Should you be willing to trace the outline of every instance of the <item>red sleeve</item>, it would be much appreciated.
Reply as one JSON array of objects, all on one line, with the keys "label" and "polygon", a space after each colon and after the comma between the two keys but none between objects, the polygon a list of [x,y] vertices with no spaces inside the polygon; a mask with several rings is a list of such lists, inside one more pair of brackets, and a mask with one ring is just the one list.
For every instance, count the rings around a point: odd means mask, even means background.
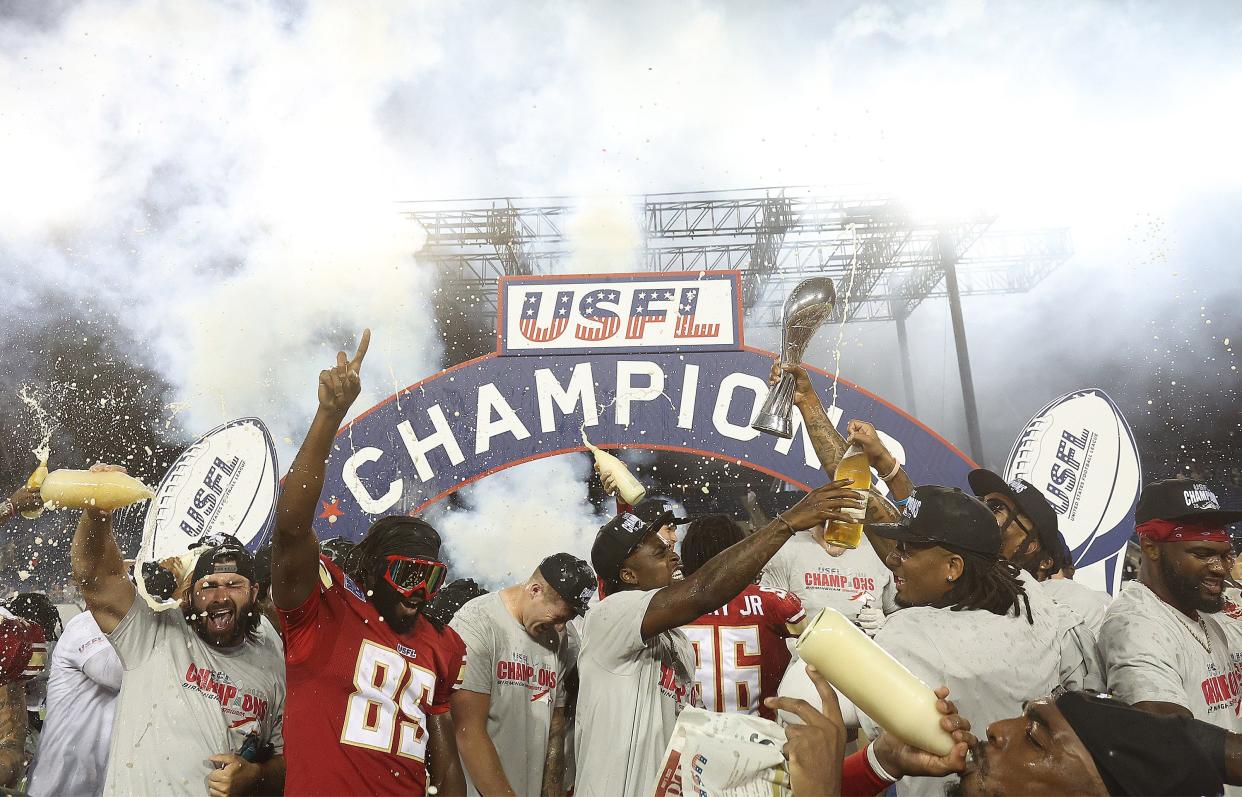
[{"label": "red sleeve", "polygon": [[0,686],[6,686],[14,682],[26,680],[35,677],[44,670],[47,660],[47,648],[44,633],[38,625],[19,618],[1,617],[0,622]]},{"label": "red sleeve", "polygon": [[872,769],[867,759],[866,746],[851,755],[845,758],[842,766],[841,789],[841,797],[874,797],[884,791],[892,784],[875,773]]},{"label": "red sleeve", "polygon": [[795,594],[774,588],[760,586],[760,592],[767,605],[764,615],[779,618],[782,636],[789,636],[788,631],[783,629],[784,625],[800,623],[806,616],[800,600]]},{"label": "red sleeve", "polygon": [[315,587],[301,605],[291,610],[277,609],[283,631],[286,661],[292,663],[303,661],[311,655],[316,641],[318,625],[315,621],[319,616],[324,594],[339,581],[339,570],[335,570],[335,565],[321,555]]},{"label": "red sleeve", "polygon": [[434,641],[440,648],[441,654],[439,658],[442,664],[436,675],[436,687],[432,703],[426,707],[427,714],[442,714],[449,711],[451,695],[460,688],[464,676],[466,660],[466,647],[464,642],[454,629],[446,625]]}]

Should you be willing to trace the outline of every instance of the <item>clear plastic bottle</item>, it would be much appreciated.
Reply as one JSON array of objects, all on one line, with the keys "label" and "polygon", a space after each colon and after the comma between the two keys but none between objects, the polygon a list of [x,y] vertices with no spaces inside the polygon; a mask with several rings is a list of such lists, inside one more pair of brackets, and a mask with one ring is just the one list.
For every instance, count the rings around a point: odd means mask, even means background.
[{"label": "clear plastic bottle", "polygon": [[852,549],[858,547],[862,538],[868,495],[872,482],[872,473],[868,458],[859,444],[852,444],[844,453],[834,473],[834,480],[850,478],[853,482],[849,487],[863,503],[863,508],[845,508],[840,511],[854,518],[854,522],[846,523],[831,520],[826,527],[824,537],[826,543]]}]

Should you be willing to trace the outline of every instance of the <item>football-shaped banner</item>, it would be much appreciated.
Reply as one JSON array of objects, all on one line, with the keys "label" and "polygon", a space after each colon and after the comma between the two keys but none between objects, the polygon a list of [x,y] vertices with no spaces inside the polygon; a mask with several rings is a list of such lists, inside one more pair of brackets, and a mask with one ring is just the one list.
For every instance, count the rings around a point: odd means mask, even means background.
[{"label": "football-shaped banner", "polygon": [[[732,461],[807,489],[827,481],[797,414],[793,439],[783,440],[752,430],[749,425],[768,393],[767,376],[775,355],[755,348],[728,351],[626,354],[603,352],[518,357],[489,355],[449,369],[396,394],[363,413],[339,433],[328,463],[322,506],[315,524],[318,536],[359,538],[375,518],[392,513],[414,513],[469,483],[516,464],[561,453],[583,451],[582,431],[601,449],[620,446],[684,452]],[[873,421],[916,482],[965,487],[970,460],[928,428],[868,391],[841,380],[835,422],[840,430],[850,418]],[[810,368],[819,395],[830,396],[832,376]]]},{"label": "football-shaped banner", "polygon": [[1141,485],[1141,472],[1137,447],[1129,427],[1117,406],[1101,389],[1087,389],[1064,395],[1043,408],[1026,426],[1011,449],[1004,475],[1007,480],[1021,477],[1042,491],[1058,514],[1058,525],[1073,553],[1077,569],[1074,579],[1088,586],[1115,594],[1120,585],[1125,545],[1134,531],[1134,511]]},{"label": "football-shaped banner", "polygon": [[146,513],[139,560],[148,561],[181,554],[202,537],[214,534],[233,534],[252,551],[264,543],[270,534],[278,488],[279,472],[274,445],[266,426],[258,418],[243,418],[225,424],[205,434],[182,453],[164,476]]}]

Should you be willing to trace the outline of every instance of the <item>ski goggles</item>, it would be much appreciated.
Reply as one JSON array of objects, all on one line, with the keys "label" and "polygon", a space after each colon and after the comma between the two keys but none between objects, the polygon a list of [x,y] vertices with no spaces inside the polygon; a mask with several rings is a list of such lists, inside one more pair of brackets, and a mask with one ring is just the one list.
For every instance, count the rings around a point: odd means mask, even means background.
[{"label": "ski goggles", "polygon": [[448,568],[441,562],[432,559],[391,555],[386,557],[386,565],[384,577],[388,584],[404,598],[409,598],[417,595],[428,600],[435,596],[445,580]]}]

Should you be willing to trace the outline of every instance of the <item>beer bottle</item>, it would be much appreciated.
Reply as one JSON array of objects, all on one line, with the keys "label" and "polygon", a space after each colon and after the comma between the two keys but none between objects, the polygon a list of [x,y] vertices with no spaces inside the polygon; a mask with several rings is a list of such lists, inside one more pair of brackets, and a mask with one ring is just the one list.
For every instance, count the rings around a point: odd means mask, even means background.
[{"label": "beer bottle", "polygon": [[851,479],[852,483],[847,487],[855,493],[864,506],[860,508],[845,508],[840,511],[852,517],[854,522],[844,523],[831,520],[827,525],[824,537],[826,543],[852,549],[857,548],[861,541],[868,497],[868,492],[872,483],[872,474],[868,458],[860,445],[856,443],[849,446],[843,455],[834,473],[834,480]]},{"label": "beer bottle", "polygon": [[[26,482],[25,486],[30,489],[36,490],[40,489],[48,474],[47,464],[48,458],[48,453],[43,453],[46,449],[35,452],[40,458],[38,467],[34,470]],[[45,507],[41,506],[36,509],[30,510],[25,510],[21,512],[22,517],[29,520],[36,519],[42,515]]]},{"label": "beer bottle", "polygon": [[584,445],[592,452],[601,477],[605,475],[611,475],[614,480],[618,494],[623,501],[632,506],[642,501],[646,494],[645,488],[633,475],[621,460],[591,444],[583,432],[582,437]]},{"label": "beer bottle", "polygon": [[64,508],[112,510],[155,497],[153,491],[141,482],[128,474],[117,471],[95,471],[60,469],[47,475],[41,488],[41,494],[46,504],[52,508]]}]

